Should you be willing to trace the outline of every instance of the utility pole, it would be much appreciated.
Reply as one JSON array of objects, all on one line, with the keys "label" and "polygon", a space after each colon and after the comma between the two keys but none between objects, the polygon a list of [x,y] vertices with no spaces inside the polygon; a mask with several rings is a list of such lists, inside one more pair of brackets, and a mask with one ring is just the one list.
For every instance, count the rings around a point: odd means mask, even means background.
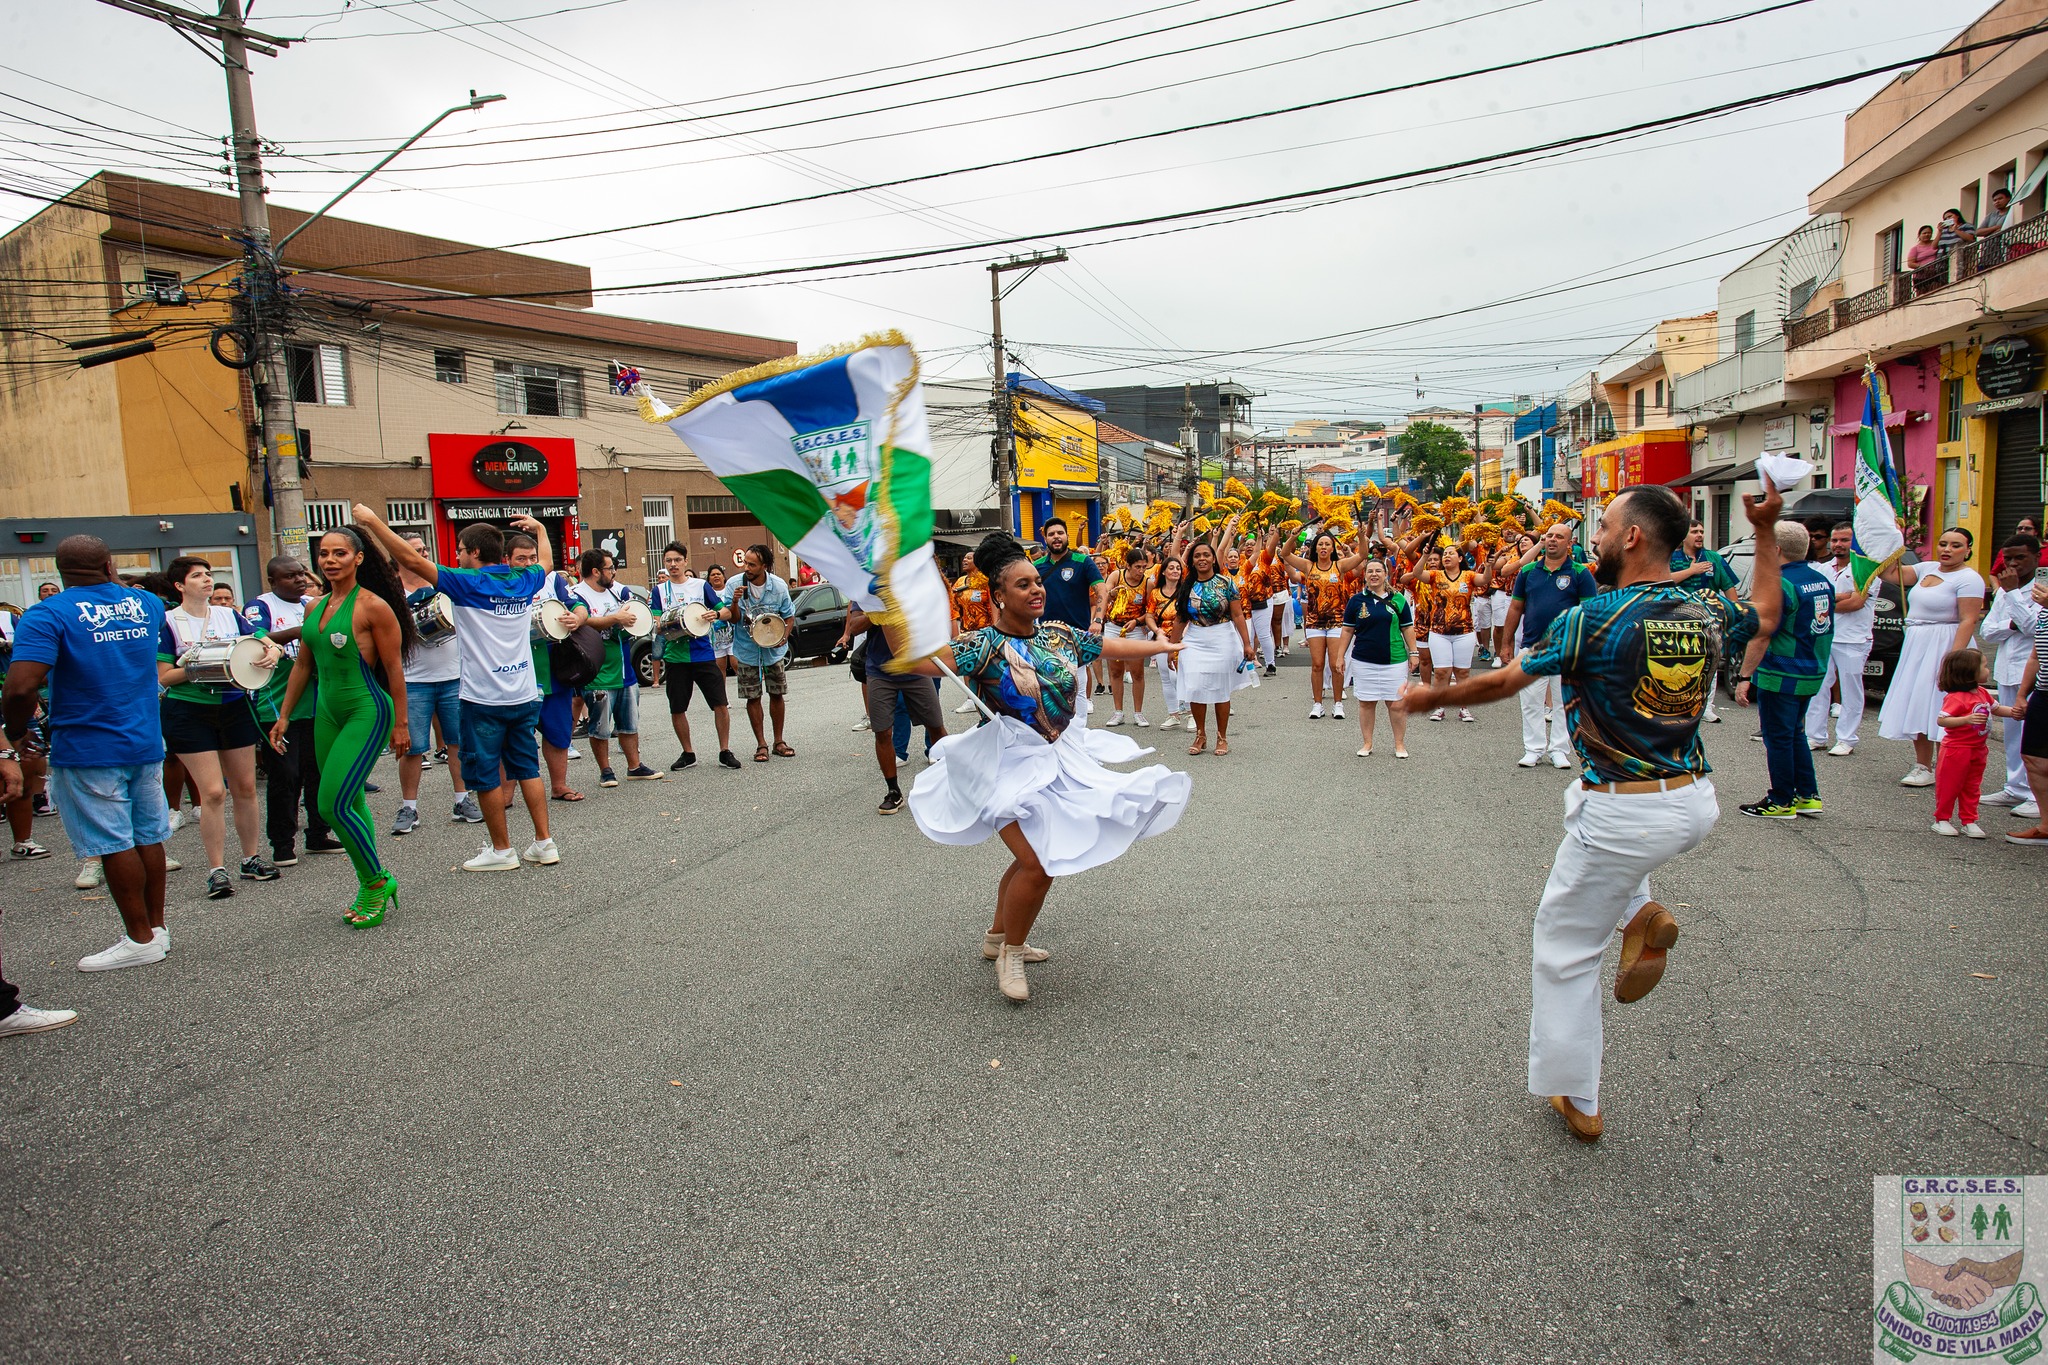
[{"label": "utility pole", "polygon": [[1482,495],[1481,446],[1481,424],[1483,405],[1475,403],[1473,419],[1473,484],[1471,496],[1474,502],[1478,501]]},{"label": "utility pole", "polygon": [[1184,383],[1184,395],[1182,409],[1183,422],[1180,433],[1184,464],[1182,487],[1184,495],[1184,510],[1192,512],[1194,496],[1198,480],[1195,418],[1197,410],[1191,399],[1191,383]]},{"label": "utility pole", "polygon": [[[1000,302],[1042,266],[1064,262],[1069,258],[1063,249],[1047,252],[1037,252],[989,264],[992,323],[992,409],[995,421],[994,458],[998,496],[998,526],[1015,534],[1021,529],[1011,515],[1012,489],[1016,465],[1013,413],[1006,377],[1006,364]],[[1006,290],[1002,286],[1001,275],[1019,269],[1026,273]]]}]

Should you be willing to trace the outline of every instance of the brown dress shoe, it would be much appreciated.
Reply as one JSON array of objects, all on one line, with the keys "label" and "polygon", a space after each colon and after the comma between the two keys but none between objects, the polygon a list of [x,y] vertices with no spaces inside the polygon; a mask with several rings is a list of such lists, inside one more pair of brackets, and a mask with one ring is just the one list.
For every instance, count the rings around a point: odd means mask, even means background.
[{"label": "brown dress shoe", "polygon": [[1603,1134],[1604,1125],[1600,1114],[1586,1115],[1575,1108],[1565,1096],[1551,1096],[1551,1105],[1564,1119],[1572,1135],[1578,1140],[1585,1143],[1596,1143]]},{"label": "brown dress shoe", "polygon": [[1630,920],[1623,933],[1621,956],[1614,986],[1614,997],[1618,1002],[1629,1003],[1643,998],[1657,985],[1664,971],[1667,951],[1678,940],[1679,928],[1670,912],[1658,902],[1648,900]]}]

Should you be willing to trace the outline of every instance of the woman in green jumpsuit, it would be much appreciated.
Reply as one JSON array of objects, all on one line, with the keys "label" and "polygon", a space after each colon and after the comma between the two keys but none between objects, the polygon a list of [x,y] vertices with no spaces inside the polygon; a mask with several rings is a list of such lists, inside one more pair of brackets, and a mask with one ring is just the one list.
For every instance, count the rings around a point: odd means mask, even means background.
[{"label": "woman in green jumpsuit", "polygon": [[[388,745],[401,755],[409,745],[402,661],[414,642],[414,625],[394,568],[379,550],[345,527],[322,534],[315,559],[329,592],[309,606],[301,635],[302,646],[279,713],[288,717],[303,691],[318,675],[315,744],[320,766],[319,810],[344,844],[359,881],[359,891],[345,919],[351,927],[372,927],[382,922],[386,909],[396,907],[396,878],[381,863],[364,786],[377,759]],[[288,722],[281,720],[271,729],[271,744],[282,751]]]}]

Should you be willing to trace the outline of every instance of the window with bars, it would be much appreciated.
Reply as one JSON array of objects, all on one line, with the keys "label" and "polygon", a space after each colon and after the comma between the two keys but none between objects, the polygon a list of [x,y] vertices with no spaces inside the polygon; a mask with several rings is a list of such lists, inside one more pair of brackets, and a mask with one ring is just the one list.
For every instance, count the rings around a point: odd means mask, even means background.
[{"label": "window with bars", "polygon": [[1942,381],[1943,441],[1951,443],[1962,440],[1963,381],[1959,378],[1947,378]]},{"label": "window with bars", "polygon": [[436,382],[455,384],[466,384],[466,356],[462,350],[450,348],[436,348],[433,353]]},{"label": "window with bars", "polygon": [[351,504],[346,500],[308,500],[305,504],[307,530],[311,533],[319,533],[348,526],[351,520]]},{"label": "window with bars", "polygon": [[496,361],[494,374],[498,412],[509,414],[577,418],[583,417],[582,371],[559,366],[522,362]]},{"label": "window with bars", "polygon": [[287,365],[294,402],[316,405],[344,406],[349,404],[348,370],[345,347],[323,344],[288,344],[286,348]]},{"label": "window with bars", "polygon": [[387,524],[398,530],[424,531],[430,526],[429,505],[426,499],[387,499]]},{"label": "window with bars", "polygon": [[649,496],[642,499],[642,515],[646,553],[651,575],[654,566],[660,563],[663,550],[670,541],[675,539],[674,516],[674,499],[668,496]]}]

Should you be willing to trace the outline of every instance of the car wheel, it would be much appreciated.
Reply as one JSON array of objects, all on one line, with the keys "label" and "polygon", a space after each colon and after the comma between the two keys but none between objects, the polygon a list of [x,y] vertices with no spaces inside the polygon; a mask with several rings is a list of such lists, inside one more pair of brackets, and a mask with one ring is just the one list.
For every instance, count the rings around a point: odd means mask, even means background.
[{"label": "car wheel", "polygon": [[640,686],[650,688],[654,686],[653,666],[654,662],[652,645],[646,642],[641,642],[634,651],[632,662],[633,669]]}]

